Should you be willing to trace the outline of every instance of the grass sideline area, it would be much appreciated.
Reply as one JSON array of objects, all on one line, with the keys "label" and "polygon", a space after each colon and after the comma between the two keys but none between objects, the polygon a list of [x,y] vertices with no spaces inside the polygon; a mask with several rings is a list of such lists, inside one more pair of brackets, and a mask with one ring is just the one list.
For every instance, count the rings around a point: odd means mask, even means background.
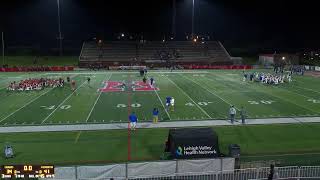
[{"label": "grass sideline area", "polygon": [[[127,136],[127,130],[114,130],[110,131],[93,131],[71,132],[30,133],[0,134],[1,141],[0,146],[2,147],[7,143],[12,144],[16,153],[16,158],[5,160],[2,155],[0,159],[1,164],[24,164],[22,163],[37,164],[41,163],[48,164],[65,165],[88,164],[100,164],[126,162],[128,145]],[[227,148],[229,144],[234,143],[239,144],[241,148],[241,161],[276,160],[281,162],[281,165],[319,165],[320,155],[316,155],[320,152],[320,145],[319,141],[320,135],[320,124],[294,124],[290,125],[264,125],[242,126],[234,126],[212,127],[218,133],[220,148],[224,154],[228,153]],[[159,160],[164,150],[164,143],[168,135],[168,129],[139,129],[135,132],[131,133],[131,155],[133,161]]]},{"label": "grass sideline area", "polygon": [[36,64],[34,64],[35,56],[6,56],[5,59],[5,64],[8,64],[9,67],[20,66],[65,66],[77,66],[79,61],[77,56],[39,56]]}]

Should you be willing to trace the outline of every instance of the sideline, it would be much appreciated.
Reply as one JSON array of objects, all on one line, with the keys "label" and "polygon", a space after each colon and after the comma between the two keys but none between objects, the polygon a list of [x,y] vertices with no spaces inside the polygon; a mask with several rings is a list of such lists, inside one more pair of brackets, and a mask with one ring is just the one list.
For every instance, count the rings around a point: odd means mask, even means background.
[{"label": "sideline", "polygon": [[[8,133],[31,132],[42,132],[75,131],[83,131],[106,130],[113,130],[128,129],[128,122],[122,123],[100,124],[96,123],[96,124],[89,123],[85,124],[64,125],[48,125],[42,126],[44,125],[32,126],[16,126],[0,127],[0,133]],[[161,122],[157,124],[153,124],[152,122],[148,122],[138,123],[137,128],[147,129],[154,128],[169,128],[192,127],[215,126],[245,126],[238,122],[232,124],[228,121],[224,120],[200,120],[196,121],[185,121],[165,122]],[[320,123],[320,117],[297,117],[293,118],[281,118],[259,119],[246,119],[246,125],[256,125],[279,124],[290,124],[313,123]]]}]

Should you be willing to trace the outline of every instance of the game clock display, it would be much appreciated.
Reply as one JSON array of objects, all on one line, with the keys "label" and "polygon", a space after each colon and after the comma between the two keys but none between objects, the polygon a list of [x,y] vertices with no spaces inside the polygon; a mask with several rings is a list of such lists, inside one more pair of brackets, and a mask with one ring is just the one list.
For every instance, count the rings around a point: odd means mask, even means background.
[{"label": "game clock display", "polygon": [[10,178],[54,178],[54,166],[52,165],[4,165],[0,167],[1,178],[5,179]]}]

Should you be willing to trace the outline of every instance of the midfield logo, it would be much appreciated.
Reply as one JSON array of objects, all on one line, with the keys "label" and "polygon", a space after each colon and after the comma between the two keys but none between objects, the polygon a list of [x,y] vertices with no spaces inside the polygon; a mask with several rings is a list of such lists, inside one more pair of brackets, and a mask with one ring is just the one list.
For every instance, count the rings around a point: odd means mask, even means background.
[{"label": "midfield logo", "polygon": [[155,87],[154,87],[149,84],[150,83],[145,83],[142,81],[134,81],[128,85],[123,82],[119,81],[109,81],[105,82],[105,87],[99,89],[100,92],[122,92],[129,88],[130,88],[134,91],[157,91],[160,89]]}]

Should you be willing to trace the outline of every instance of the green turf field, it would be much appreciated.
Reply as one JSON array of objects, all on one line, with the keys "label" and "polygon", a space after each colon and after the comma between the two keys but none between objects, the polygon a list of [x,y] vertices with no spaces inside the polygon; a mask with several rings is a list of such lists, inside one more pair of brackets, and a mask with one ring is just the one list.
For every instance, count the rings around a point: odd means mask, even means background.
[{"label": "green turf field", "polygon": [[[7,143],[13,145],[16,154],[15,158],[6,160],[0,155],[0,164],[12,164],[27,163],[31,164],[48,163],[59,165],[90,164],[101,164],[127,161],[128,147],[127,130],[111,130],[107,131],[58,132],[0,134],[0,147],[2,147]],[[241,161],[274,160],[280,161],[281,165],[319,165],[320,159],[320,145],[319,141],[320,135],[320,124],[296,124],[294,125],[263,125],[247,126],[243,127],[239,126],[227,126],[213,127],[219,136],[219,142],[221,151],[226,154],[228,153],[227,146],[232,143],[240,144],[241,150]],[[168,135],[168,129],[140,129],[131,134],[131,159],[134,161],[159,160],[164,150],[164,143]]]},{"label": "green turf field", "polygon": [[[133,81],[142,81],[136,71],[127,72],[115,71],[98,72],[80,71],[61,73],[0,73],[0,126],[63,124],[127,122],[128,113],[134,111],[138,114],[139,121],[151,121],[152,116],[151,112],[154,107],[158,107],[160,111],[160,121],[176,121],[218,119],[226,119],[229,107],[232,103],[238,108],[244,106],[248,113],[249,118],[256,118],[320,116],[320,96],[319,79],[307,76],[293,76],[293,83],[274,86],[242,81],[242,71],[227,70],[229,71],[215,70],[217,71],[178,71],[173,73],[161,71],[151,71],[148,76],[155,79],[159,91],[133,91],[130,85]],[[86,164],[122,162],[127,161],[128,137],[127,130],[110,130],[108,131],[53,132],[41,133],[20,133],[0,134],[0,148],[7,143],[14,145],[17,156],[13,159],[5,160],[0,156],[0,163],[27,163]],[[297,124],[295,125],[268,125],[235,127],[231,126],[219,127],[214,127],[219,136],[222,152],[227,154],[227,146],[231,143],[240,144],[242,151],[242,161],[261,160],[280,160],[284,165],[308,164],[312,165],[320,163],[319,124]],[[142,129],[131,134],[131,155],[133,161],[152,160],[159,160],[163,150],[163,144],[167,137],[168,129]],[[7,92],[6,87],[9,82],[35,77],[44,77],[59,78],[68,76],[77,81],[77,91],[73,93],[68,84],[63,88],[47,89],[35,92]],[[122,92],[101,92],[97,90],[104,87],[106,81],[124,82],[128,85]],[[166,112],[163,107],[166,96],[173,96],[175,100],[175,111]],[[92,78],[90,84],[85,81],[88,76]]]},{"label": "green turf field", "polygon": [[[131,81],[142,81],[137,72],[113,72],[75,72],[70,74],[66,73],[0,73],[0,110],[0,125],[59,124],[127,122],[128,110],[136,112],[140,121],[150,121],[152,117],[151,111],[155,107],[159,108],[161,121],[199,120],[206,119],[227,119],[229,105],[234,105],[239,109],[243,105],[248,113],[249,118],[295,117],[302,116],[320,116],[320,91],[319,87],[320,79],[295,76],[293,82],[276,86],[241,81],[243,71],[199,71],[192,73],[187,71],[171,73],[159,72],[150,72],[149,77],[154,77],[158,91],[133,91],[130,87]],[[36,92],[7,92],[6,87],[9,82],[16,80],[34,77],[65,77],[70,76],[77,81],[77,90],[73,94],[68,84],[63,88],[47,89]],[[121,92],[101,92],[97,90],[105,86],[104,81],[112,81],[125,82],[128,86]],[[176,102],[175,111],[165,112],[164,107],[166,96],[173,96]],[[89,85],[85,80],[89,75],[92,79]]]}]

